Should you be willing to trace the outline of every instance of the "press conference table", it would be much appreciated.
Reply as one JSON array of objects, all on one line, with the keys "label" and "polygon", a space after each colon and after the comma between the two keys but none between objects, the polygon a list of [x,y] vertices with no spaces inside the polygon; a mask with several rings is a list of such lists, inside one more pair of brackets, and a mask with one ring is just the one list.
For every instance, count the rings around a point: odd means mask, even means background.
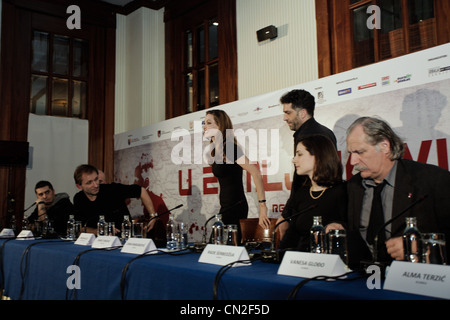
[{"label": "press conference table", "polygon": [[[188,251],[170,254],[160,253],[143,256],[136,259],[137,255],[120,252],[120,248],[109,250],[93,250],[88,246],[76,245],[72,242],[57,240],[10,240],[0,239],[1,276],[0,281],[4,297],[13,300],[188,300],[212,300],[214,283],[221,266],[197,262],[201,254]],[[217,300],[286,300],[293,288],[304,279],[296,277],[277,275],[279,265],[254,261],[250,265],[231,268],[221,277],[217,292]],[[299,300],[353,300],[357,299],[370,300],[425,300],[431,298],[386,290],[367,289],[366,280],[362,278],[351,281],[311,281],[300,289],[294,299]],[[79,289],[68,289],[67,284],[72,282],[74,273],[67,267],[74,265],[74,260],[79,268]],[[77,262],[75,258],[81,253]]]}]

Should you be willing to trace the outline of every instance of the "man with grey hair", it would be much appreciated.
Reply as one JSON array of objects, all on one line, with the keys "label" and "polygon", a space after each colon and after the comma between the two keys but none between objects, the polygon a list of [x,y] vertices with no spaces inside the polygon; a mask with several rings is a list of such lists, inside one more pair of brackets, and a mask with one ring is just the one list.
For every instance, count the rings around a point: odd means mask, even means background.
[{"label": "man with grey hair", "polygon": [[[351,158],[350,162],[358,173],[348,181],[348,212],[349,256],[350,262],[354,265],[362,260],[370,260],[375,259],[379,262],[390,262],[394,260],[405,260],[402,236],[405,226],[405,217],[416,217],[418,229],[422,232],[444,233],[447,239],[450,239],[450,172],[439,167],[410,160],[402,159],[404,151],[404,143],[386,122],[380,119],[371,117],[360,117],[347,129],[347,148]],[[403,212],[404,213],[393,221],[383,229],[383,225],[389,220]],[[375,195],[380,188],[380,196]],[[377,220],[375,212],[380,212]],[[328,230],[338,226],[328,226]],[[374,248],[377,253],[373,256]]]}]

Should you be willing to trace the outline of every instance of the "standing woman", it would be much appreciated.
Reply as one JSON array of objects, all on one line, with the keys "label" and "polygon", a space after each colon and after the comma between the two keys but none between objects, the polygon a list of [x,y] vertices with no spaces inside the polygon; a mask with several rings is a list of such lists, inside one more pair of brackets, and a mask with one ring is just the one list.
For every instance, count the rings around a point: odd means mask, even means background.
[{"label": "standing woman", "polygon": [[294,212],[287,212],[288,216],[298,213],[313,206],[313,209],[308,210],[291,221],[287,230],[280,244],[280,248],[286,249],[287,248],[302,251],[309,251],[310,242],[310,230],[312,226],[313,216],[322,216],[322,222],[324,226],[331,222],[340,221],[343,223],[346,219],[347,213],[347,200],[346,185],[342,178],[343,168],[338,154],[334,145],[329,138],[322,135],[311,135],[300,138],[295,141],[296,150],[293,162],[297,174],[307,176],[307,178],[304,183],[291,197],[293,196],[291,210]]},{"label": "standing woman", "polygon": [[248,171],[251,175],[255,184],[259,202],[259,212],[260,222],[263,221],[265,226],[269,229],[270,224],[267,214],[267,210],[264,186],[261,174],[257,166],[249,162],[242,149],[237,143],[234,135],[232,122],[227,114],[221,110],[210,110],[206,112],[204,131],[204,136],[211,140],[210,149],[210,153],[211,159],[208,159],[212,167],[213,174],[218,178],[220,188],[219,195],[222,216],[222,220],[225,225],[230,224],[237,224],[239,232],[239,244],[240,242],[240,227],[239,220],[247,218],[248,214],[248,204],[245,196],[243,184],[243,170]]}]

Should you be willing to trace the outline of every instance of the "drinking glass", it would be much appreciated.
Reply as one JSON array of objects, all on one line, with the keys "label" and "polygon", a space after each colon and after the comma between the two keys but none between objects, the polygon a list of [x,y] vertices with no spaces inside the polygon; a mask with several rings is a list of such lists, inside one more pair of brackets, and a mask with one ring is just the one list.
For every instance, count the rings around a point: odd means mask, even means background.
[{"label": "drinking glass", "polygon": [[132,225],[132,238],[143,238],[144,236],[144,230],[143,223],[141,222],[133,222]]},{"label": "drinking glass", "polygon": [[186,223],[184,222],[180,222],[178,225],[178,230],[179,234],[178,241],[178,248],[181,249],[186,249],[188,244],[188,227]]},{"label": "drinking glass", "polygon": [[422,236],[423,251],[422,252],[422,262],[429,264],[434,264],[445,265],[447,264],[445,235],[441,233],[423,233]]},{"label": "drinking glass", "polygon": [[79,239],[78,238],[82,231],[82,222],[80,221],[76,221],[75,224],[74,229],[75,227],[75,239]]},{"label": "drinking glass", "polygon": [[329,231],[328,236],[328,253],[331,254],[336,254],[340,256],[342,260],[345,264],[348,264],[347,251],[347,238],[346,231],[342,229],[333,229]]}]

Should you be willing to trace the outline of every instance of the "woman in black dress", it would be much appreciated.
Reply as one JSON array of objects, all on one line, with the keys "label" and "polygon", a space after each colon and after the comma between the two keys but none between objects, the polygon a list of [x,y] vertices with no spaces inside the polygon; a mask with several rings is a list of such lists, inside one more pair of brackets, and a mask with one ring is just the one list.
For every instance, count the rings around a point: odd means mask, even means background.
[{"label": "woman in black dress", "polygon": [[234,135],[232,122],[227,114],[221,110],[210,110],[206,112],[204,131],[204,136],[211,141],[208,160],[212,168],[213,173],[218,179],[220,188],[219,192],[219,196],[222,215],[222,220],[225,225],[230,224],[236,224],[240,230],[239,220],[247,218],[248,214],[248,204],[245,196],[243,184],[243,170],[248,171],[251,175],[255,184],[259,202],[259,210],[260,220],[263,219],[269,228],[269,220],[267,216],[267,210],[264,186],[261,174],[258,166],[251,164],[241,148],[237,143]]},{"label": "woman in black dress", "polygon": [[339,156],[333,143],[326,137],[322,135],[310,135],[299,139],[295,141],[296,151],[293,160],[297,174],[308,176],[304,184],[293,196],[292,212],[282,213],[290,216],[315,205],[313,209],[306,211],[289,222],[284,222],[290,224],[280,244],[280,248],[286,249],[287,248],[302,251],[309,251],[310,242],[310,230],[312,226],[313,216],[322,216],[322,222],[325,227],[329,223],[339,221],[344,222],[346,218],[347,208],[347,199],[345,183],[342,178],[343,168]]}]

